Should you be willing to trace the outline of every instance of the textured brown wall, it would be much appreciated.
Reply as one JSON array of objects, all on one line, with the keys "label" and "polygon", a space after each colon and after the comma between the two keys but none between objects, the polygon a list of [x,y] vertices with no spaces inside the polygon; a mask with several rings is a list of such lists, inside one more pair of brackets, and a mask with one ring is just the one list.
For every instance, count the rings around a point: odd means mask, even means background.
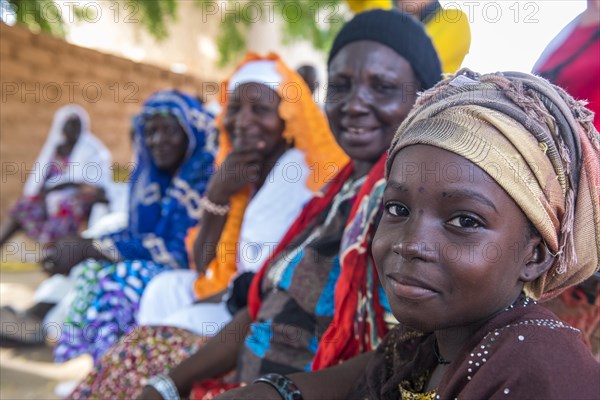
[{"label": "textured brown wall", "polygon": [[150,65],[136,63],[126,59],[69,44],[63,40],[44,34],[35,34],[24,28],[0,23],[0,161],[2,167],[0,186],[0,220],[9,206],[20,196],[26,175],[23,166],[31,168],[50,128],[54,112],[63,105],[73,102],[82,105],[90,115],[92,132],[98,136],[112,152],[114,162],[124,165],[130,161],[131,151],[129,136],[131,118],[139,111],[144,100],[157,89],[177,88],[190,94],[199,96],[216,88],[214,84],[194,76],[178,74]]}]

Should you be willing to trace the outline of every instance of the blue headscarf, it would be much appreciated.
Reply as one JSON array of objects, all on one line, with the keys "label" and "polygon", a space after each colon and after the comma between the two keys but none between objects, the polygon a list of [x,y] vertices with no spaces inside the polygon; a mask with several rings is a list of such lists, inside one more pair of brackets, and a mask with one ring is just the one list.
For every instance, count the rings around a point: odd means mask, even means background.
[{"label": "blue headscarf", "polygon": [[[166,90],[155,93],[145,102],[141,113],[134,118],[135,168],[131,175],[130,192],[129,223],[126,229],[102,239],[104,245],[111,241],[120,259],[150,260],[176,268],[185,268],[188,264],[184,241],[187,230],[198,223],[200,218],[200,199],[213,172],[214,158],[216,150],[216,129],[214,123],[214,116],[206,110],[198,100],[175,90]],[[153,160],[144,139],[144,127],[148,118],[158,114],[174,116],[188,136],[189,145],[182,164],[174,174],[158,169]]]}]

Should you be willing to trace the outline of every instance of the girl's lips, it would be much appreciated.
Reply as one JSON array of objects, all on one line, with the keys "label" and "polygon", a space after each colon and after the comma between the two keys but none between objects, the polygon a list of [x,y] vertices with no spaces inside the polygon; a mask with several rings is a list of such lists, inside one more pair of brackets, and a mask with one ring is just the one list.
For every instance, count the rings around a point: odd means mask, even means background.
[{"label": "girl's lips", "polygon": [[390,288],[397,297],[413,300],[421,300],[432,297],[438,294],[438,293],[427,285],[418,281],[418,280],[404,278],[394,274],[387,274],[386,277],[388,280]]}]

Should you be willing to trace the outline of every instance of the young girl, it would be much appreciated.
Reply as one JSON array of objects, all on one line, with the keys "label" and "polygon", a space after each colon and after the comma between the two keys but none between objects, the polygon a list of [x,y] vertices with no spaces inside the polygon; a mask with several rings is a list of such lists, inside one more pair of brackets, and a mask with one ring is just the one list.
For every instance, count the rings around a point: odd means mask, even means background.
[{"label": "young girl", "polygon": [[372,245],[373,258],[393,312],[401,324],[389,333],[375,352],[367,353],[338,366],[310,374],[272,375],[258,379],[255,385],[227,393],[220,398],[292,398],[305,398],[416,399],[567,398],[588,399],[600,397],[600,367],[582,341],[579,331],[563,323],[533,299],[544,300],[581,281],[598,269],[600,249],[599,167],[600,153],[599,135],[592,125],[592,114],[558,87],[534,76],[517,73],[479,75],[466,71],[426,92],[397,133],[388,155],[383,215]]}]

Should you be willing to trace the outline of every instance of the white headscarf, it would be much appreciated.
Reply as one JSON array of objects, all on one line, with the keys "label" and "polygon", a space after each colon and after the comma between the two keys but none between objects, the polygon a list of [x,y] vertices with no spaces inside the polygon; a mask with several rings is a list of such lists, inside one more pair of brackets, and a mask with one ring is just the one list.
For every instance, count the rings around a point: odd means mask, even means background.
[{"label": "white headscarf", "polygon": [[[24,189],[24,195],[31,196],[38,194],[43,185],[49,188],[65,183],[85,183],[106,188],[112,182],[111,163],[111,154],[101,141],[89,131],[90,124],[87,112],[80,105],[70,104],[59,109],[55,114],[53,122],[46,141],[34,165],[33,172],[27,179]],[[46,182],[49,164],[53,162],[57,148],[64,142],[63,130],[65,123],[73,116],[77,116],[81,122],[81,133],[69,157],[68,167],[63,169],[61,175],[57,176]]]},{"label": "white headscarf", "polygon": [[245,83],[259,83],[264,85],[273,90],[282,83],[282,76],[277,72],[275,60],[257,60],[255,61],[250,61],[237,70],[235,74],[230,79],[228,83],[228,91],[232,92],[236,87]]}]

